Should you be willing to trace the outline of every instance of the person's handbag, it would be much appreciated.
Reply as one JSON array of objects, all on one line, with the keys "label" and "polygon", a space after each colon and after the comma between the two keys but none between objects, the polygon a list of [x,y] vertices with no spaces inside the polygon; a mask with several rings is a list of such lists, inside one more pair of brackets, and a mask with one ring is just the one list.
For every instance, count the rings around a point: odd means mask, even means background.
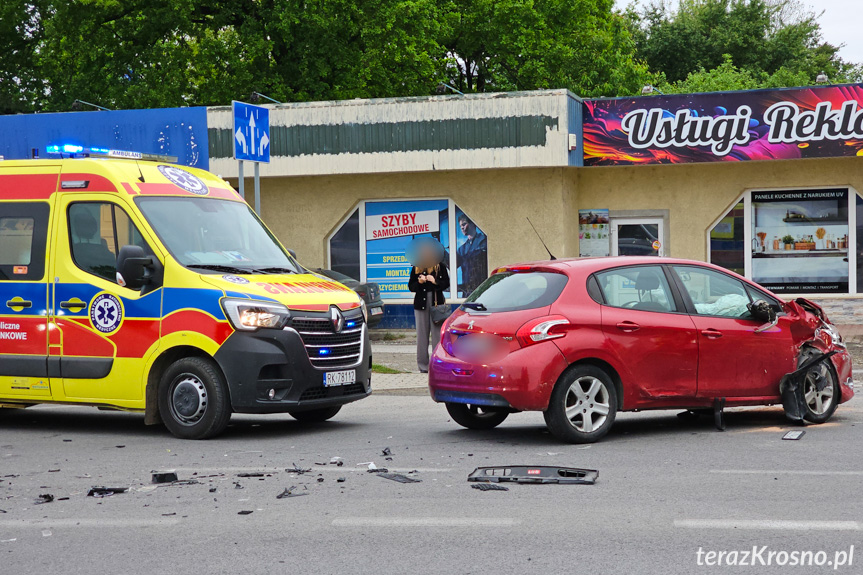
[{"label": "person's handbag", "polygon": [[447,304],[443,304],[439,305],[435,305],[430,308],[430,313],[431,321],[435,324],[439,324],[444,322],[451,314],[450,310],[450,306]]}]

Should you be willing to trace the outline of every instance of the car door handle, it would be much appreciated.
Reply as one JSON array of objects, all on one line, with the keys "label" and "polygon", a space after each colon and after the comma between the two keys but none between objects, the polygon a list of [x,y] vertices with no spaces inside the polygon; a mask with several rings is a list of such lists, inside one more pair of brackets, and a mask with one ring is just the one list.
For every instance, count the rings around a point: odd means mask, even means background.
[{"label": "car door handle", "polygon": [[64,301],[60,303],[60,307],[64,309],[80,309],[86,307],[87,303],[80,301],[75,301],[69,300],[71,301]]},{"label": "car door handle", "polygon": [[6,302],[6,306],[10,308],[19,308],[26,309],[32,307],[32,302],[27,300],[19,299],[13,299]]},{"label": "car door handle", "polygon": [[711,328],[702,330],[701,334],[710,339],[716,339],[721,338],[723,334],[719,331]]},{"label": "car door handle", "polygon": [[627,332],[633,332],[639,330],[641,326],[639,324],[629,321],[624,321],[616,324],[616,327],[622,331]]}]

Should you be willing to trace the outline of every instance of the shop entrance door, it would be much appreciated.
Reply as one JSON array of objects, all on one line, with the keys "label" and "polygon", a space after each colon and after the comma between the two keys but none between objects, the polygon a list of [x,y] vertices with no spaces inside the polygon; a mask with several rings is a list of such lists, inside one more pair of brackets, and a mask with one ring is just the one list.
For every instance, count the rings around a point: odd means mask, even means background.
[{"label": "shop entrance door", "polygon": [[663,243],[664,229],[662,218],[612,218],[610,222],[611,234],[611,256],[663,256],[665,251]]}]

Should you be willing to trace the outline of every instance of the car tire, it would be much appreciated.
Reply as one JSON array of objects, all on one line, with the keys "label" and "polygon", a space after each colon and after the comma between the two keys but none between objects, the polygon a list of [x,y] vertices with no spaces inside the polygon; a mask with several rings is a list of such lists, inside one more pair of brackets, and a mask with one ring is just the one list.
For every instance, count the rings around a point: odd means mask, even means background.
[{"label": "car tire", "polygon": [[[805,409],[804,419],[812,423],[819,424],[828,421],[836,410],[841,393],[838,380],[830,364],[829,359],[818,363],[811,367],[806,372],[802,386],[803,402]],[[798,365],[802,364],[821,353],[811,349],[806,349],[800,355]]]},{"label": "car tire", "polygon": [[205,439],[213,437],[224,431],[230,419],[231,409],[225,378],[213,360],[200,357],[187,357],[174,362],[164,371],[159,387],[158,398],[160,415],[166,427],[174,436],[184,439]]},{"label": "car tire", "polygon": [[446,409],[454,421],[463,427],[474,430],[487,430],[495,428],[503,422],[508,416],[510,412],[499,410],[487,410],[481,406],[456,403],[445,403]]},{"label": "car tire", "polygon": [[563,374],[553,389],[548,408],[544,413],[545,420],[549,430],[558,439],[571,443],[591,443],[597,441],[606,435],[614,423],[617,410],[617,392],[611,377],[602,369],[589,365],[581,365],[570,369]]},{"label": "car tire", "polygon": [[318,423],[326,421],[338,414],[342,406],[335,406],[311,410],[295,411],[290,411],[288,412],[292,417],[298,421],[306,423]]}]

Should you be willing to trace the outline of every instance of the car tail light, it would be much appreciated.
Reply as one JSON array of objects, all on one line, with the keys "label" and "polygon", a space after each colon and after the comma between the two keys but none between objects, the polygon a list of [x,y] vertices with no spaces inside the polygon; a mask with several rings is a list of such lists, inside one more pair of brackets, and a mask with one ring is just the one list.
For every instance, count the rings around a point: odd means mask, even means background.
[{"label": "car tail light", "polygon": [[367,293],[368,292],[364,291],[357,290],[357,293],[361,298],[366,299],[367,297]]},{"label": "car tail light", "polygon": [[572,324],[564,316],[548,316],[537,318],[526,323],[518,330],[516,336],[521,346],[526,347],[548,340],[560,338],[565,336],[567,331],[573,328]]}]

